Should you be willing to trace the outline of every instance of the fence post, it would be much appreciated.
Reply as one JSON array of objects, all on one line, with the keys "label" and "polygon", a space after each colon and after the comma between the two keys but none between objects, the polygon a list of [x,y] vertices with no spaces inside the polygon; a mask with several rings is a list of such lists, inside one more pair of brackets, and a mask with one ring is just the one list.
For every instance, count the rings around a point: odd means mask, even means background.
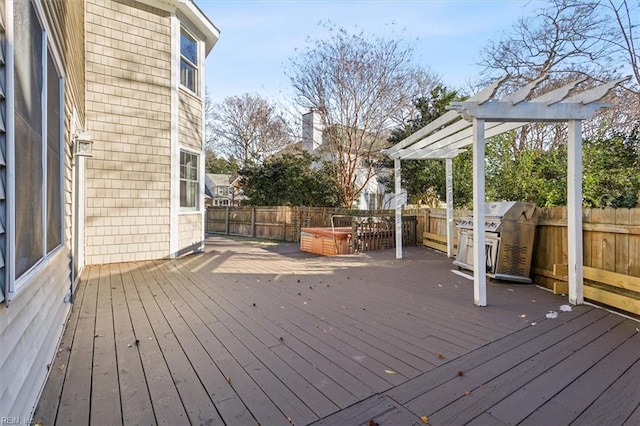
[{"label": "fence post", "polygon": [[286,241],[286,215],[282,223],[283,227],[283,235],[282,240],[285,241]]},{"label": "fence post", "polygon": [[256,238],[256,208],[252,206],[251,226],[252,228],[252,237]]},{"label": "fence post", "polygon": [[225,229],[225,235],[229,235],[230,231],[230,207],[227,207],[226,210]]}]

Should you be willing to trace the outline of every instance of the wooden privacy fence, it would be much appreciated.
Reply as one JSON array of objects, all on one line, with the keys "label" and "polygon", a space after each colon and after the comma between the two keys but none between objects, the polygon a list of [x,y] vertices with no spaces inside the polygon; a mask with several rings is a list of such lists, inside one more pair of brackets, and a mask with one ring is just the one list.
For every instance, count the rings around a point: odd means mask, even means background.
[{"label": "wooden privacy fence", "polygon": [[[352,250],[361,251],[395,247],[394,211],[390,210],[368,211],[318,207],[293,207],[280,206],[276,207],[207,207],[206,231],[212,233],[259,238],[293,242],[300,242],[300,228],[313,227],[334,227],[354,226],[354,235],[361,237],[354,239]],[[403,214],[403,245],[415,245],[419,242],[417,236],[424,232],[427,209],[404,209]]]},{"label": "wooden privacy fence", "polygon": [[[610,209],[583,209],[583,232],[584,294],[588,300],[607,305],[640,316],[640,209]],[[567,212],[566,207],[541,208],[536,234],[532,263],[532,278],[534,282],[562,294],[567,294],[567,266],[568,259]],[[425,221],[425,230],[423,234],[423,245],[446,252],[446,211],[442,209],[430,209]],[[470,211],[455,210],[454,218],[469,215]],[[455,232],[457,241],[458,228]]]}]

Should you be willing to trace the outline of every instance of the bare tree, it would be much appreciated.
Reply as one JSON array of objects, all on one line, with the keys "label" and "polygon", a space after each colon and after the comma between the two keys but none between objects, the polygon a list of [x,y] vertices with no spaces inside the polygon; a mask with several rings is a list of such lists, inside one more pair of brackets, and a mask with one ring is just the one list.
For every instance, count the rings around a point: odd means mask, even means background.
[{"label": "bare tree", "polygon": [[332,35],[329,39],[308,40],[308,46],[296,57],[292,58],[287,72],[297,96],[296,101],[303,109],[315,111],[320,115],[324,132],[325,157],[330,156],[345,205],[350,208],[362,192],[380,171],[375,165],[381,157],[381,150],[386,147],[390,128],[404,119],[403,115],[412,114],[410,109],[419,93],[431,78],[428,73],[419,71],[412,64],[414,49],[397,38],[387,38],[366,35],[362,33],[351,34],[345,29],[326,24]]},{"label": "bare tree", "polygon": [[238,96],[227,97],[221,103],[214,105],[209,112],[211,119],[206,121],[211,127],[212,146],[217,150],[228,156],[236,159],[241,166],[260,163],[266,158],[281,150],[292,142],[290,129],[288,123],[272,104],[258,95],[245,94]]},{"label": "bare tree", "polygon": [[[613,105],[612,109],[603,111],[585,125],[585,135],[597,137],[615,131],[626,131],[640,119],[638,90],[640,72],[637,67],[639,55],[635,48],[637,37],[635,33],[638,5],[630,7],[627,0],[547,0],[534,16],[521,18],[501,40],[491,42],[481,52],[482,60],[478,63],[483,67],[481,84],[485,84],[499,75],[509,76],[504,91],[510,91],[544,75],[550,76],[539,91],[546,91],[581,77],[590,77],[583,87],[620,77],[631,68],[635,74],[636,82],[626,85],[625,89],[614,93],[609,99]],[[566,130],[563,125],[545,126],[533,124],[524,127],[516,133],[513,142],[514,157],[525,148],[544,149],[566,143]]]},{"label": "bare tree", "polygon": [[214,105],[211,99],[208,89],[205,90],[204,107],[204,139],[205,151],[213,153],[215,149],[215,143],[216,137],[215,133],[214,112]]},{"label": "bare tree", "polygon": [[607,20],[612,26],[610,37],[606,40],[610,45],[613,52],[619,54],[622,62],[627,62],[635,80],[635,88],[634,93],[639,94],[638,87],[640,87],[640,50],[636,47],[640,41],[640,36],[637,31],[640,18],[640,2],[637,1],[631,4],[628,0],[616,1],[608,0],[599,2],[599,4],[612,19]]},{"label": "bare tree", "polygon": [[606,77],[617,70],[611,68],[612,55],[607,42],[608,24],[606,17],[593,11],[598,7],[599,1],[581,0],[548,0],[533,16],[520,18],[503,39],[490,42],[480,53],[482,58],[478,64],[484,67],[481,77],[493,79],[496,74],[506,75],[514,85],[523,85],[543,75],[550,74],[562,79],[561,75],[574,75],[578,74]]}]

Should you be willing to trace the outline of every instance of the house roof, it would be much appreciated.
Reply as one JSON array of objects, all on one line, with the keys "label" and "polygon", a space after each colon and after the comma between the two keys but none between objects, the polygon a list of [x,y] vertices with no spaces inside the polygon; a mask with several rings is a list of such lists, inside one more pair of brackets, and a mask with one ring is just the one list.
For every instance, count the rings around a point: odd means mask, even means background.
[{"label": "house roof", "polygon": [[205,174],[205,197],[210,198],[214,198],[215,196],[213,189],[218,186],[230,186],[230,181],[232,176],[228,174]]},{"label": "house roof", "polygon": [[211,181],[214,186],[229,186],[231,181],[232,175],[228,174],[206,174],[206,177]]},{"label": "house roof", "polygon": [[138,2],[146,4],[153,7],[173,13],[178,12],[188,19],[202,34],[205,39],[205,57],[210,52],[219,39],[220,31],[209,19],[195,3],[193,0],[137,0]]}]

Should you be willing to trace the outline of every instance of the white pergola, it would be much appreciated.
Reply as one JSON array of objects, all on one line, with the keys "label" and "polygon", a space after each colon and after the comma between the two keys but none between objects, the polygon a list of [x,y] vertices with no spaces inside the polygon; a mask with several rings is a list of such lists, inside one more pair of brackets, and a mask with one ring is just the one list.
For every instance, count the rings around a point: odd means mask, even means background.
[{"label": "white pergola", "polygon": [[[609,107],[606,103],[598,102],[613,88],[628,78],[613,81],[573,94],[575,87],[586,79],[580,79],[531,99],[532,93],[546,77],[542,77],[499,99],[492,100],[504,78],[498,80],[465,101],[451,103],[448,107],[449,111],[384,152],[394,159],[395,184],[396,258],[402,259],[401,207],[400,202],[401,183],[400,166],[402,160],[421,159],[446,159],[447,247],[448,256],[453,257],[453,205],[452,160],[464,146],[472,145],[473,157],[473,265],[483,265],[485,261],[485,139],[513,130],[533,122],[568,122],[568,194],[567,199],[568,219],[568,273],[569,303],[583,304],[582,188],[582,120],[591,118],[599,109]],[[474,303],[479,306],[486,306],[486,274],[474,272]]]}]

